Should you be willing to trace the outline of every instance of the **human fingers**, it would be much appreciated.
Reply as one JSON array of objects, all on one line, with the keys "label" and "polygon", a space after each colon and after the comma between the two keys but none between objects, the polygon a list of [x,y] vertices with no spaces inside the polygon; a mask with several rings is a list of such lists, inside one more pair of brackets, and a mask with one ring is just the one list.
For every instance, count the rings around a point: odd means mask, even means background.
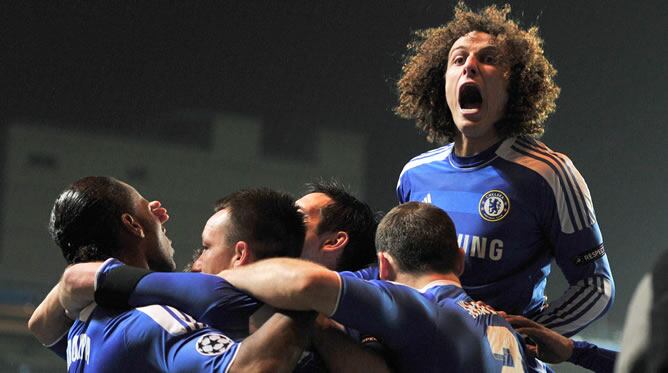
[{"label": "human fingers", "polygon": [[160,222],[164,224],[165,223],[169,220],[170,217],[166,209],[162,208],[159,209],[154,211],[154,215],[160,220]]},{"label": "human fingers", "polygon": [[[525,327],[523,328],[515,328],[519,333],[528,337],[531,341],[535,342],[536,354],[537,357],[542,360],[549,363],[559,363],[568,359],[572,354],[573,346],[571,340],[551,330],[544,327],[537,328],[535,327]],[[528,343],[526,345],[528,349],[532,344]]]},{"label": "human fingers", "polygon": [[545,334],[545,333],[542,329],[533,327],[514,327],[515,330],[519,333],[525,336],[527,336],[535,340],[536,341],[540,341],[544,338]]},{"label": "human fingers", "polygon": [[160,201],[154,200],[156,201],[153,201],[149,202],[149,208],[152,213],[159,219],[161,223],[165,223],[169,218],[169,215],[166,208],[162,207],[162,205]]},{"label": "human fingers", "polygon": [[523,327],[541,328],[543,326],[523,316],[517,315],[507,315],[507,313],[504,317],[514,328]]},{"label": "human fingers", "polygon": [[536,345],[529,344],[525,344],[526,350],[530,357],[535,358],[539,357],[538,356],[538,346]]}]

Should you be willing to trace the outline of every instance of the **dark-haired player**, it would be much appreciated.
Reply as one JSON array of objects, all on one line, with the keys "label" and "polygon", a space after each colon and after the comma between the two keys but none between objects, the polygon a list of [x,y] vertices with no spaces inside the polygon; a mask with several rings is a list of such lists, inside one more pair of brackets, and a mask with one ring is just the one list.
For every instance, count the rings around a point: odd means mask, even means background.
[{"label": "dark-haired player", "polygon": [[[251,336],[239,344],[220,330],[211,328],[176,308],[160,305],[151,305],[127,311],[99,306],[93,303],[81,309],[80,300],[90,300],[56,286],[31,318],[29,326],[43,342],[50,343],[44,337],[50,324],[44,324],[46,319],[62,320],[64,310],[59,303],[73,307],[67,309],[80,311],[66,338],[61,338],[50,347],[67,359],[68,372],[93,371],[168,371],[172,372],[211,371],[272,371],[290,370],[296,362],[307,341],[309,318],[297,321],[293,317],[279,313],[275,314]],[[50,221],[50,232],[70,264],[74,263],[103,260],[113,256],[132,266],[148,269],[174,269],[172,242],[166,237],[163,224],[167,217],[166,212],[151,204],[129,185],[109,177],[87,177],[76,182],[63,192],[55,202]],[[291,237],[297,237],[287,251],[297,257],[303,242],[304,228],[301,217],[290,197],[272,191],[260,191],[250,194],[256,197],[256,206],[276,205],[284,207],[294,224],[287,223],[274,229],[284,231]],[[235,246],[233,256],[241,255],[239,261],[252,260],[253,254],[249,247],[241,248]],[[103,275],[116,263],[108,260],[103,267]],[[63,279],[69,278],[67,270]],[[228,294],[236,291],[230,287]]]},{"label": "dark-haired player", "polygon": [[[536,28],[524,29],[508,17],[511,8],[488,7],[479,12],[472,12],[460,3],[455,9],[454,18],[445,25],[421,31],[411,47],[398,84],[399,103],[395,110],[402,117],[416,120],[417,127],[425,131],[429,141],[448,144],[418,156],[406,164],[399,178],[397,192],[400,202],[419,201],[433,203],[448,212],[457,227],[459,245],[466,251],[466,269],[461,279],[466,293],[508,313],[526,315],[564,335],[571,336],[608,311],[614,297],[614,284],[589,190],[583,178],[568,157],[552,150],[536,139],[543,133],[545,120],[554,111],[559,89],[553,79],[556,71],[545,57]],[[553,258],[569,282],[569,287],[559,299],[547,304],[544,293]]]},{"label": "dark-haired player", "polygon": [[307,230],[301,257],[337,271],[355,271],[366,267],[376,260],[374,240],[377,226],[377,219],[370,206],[353,196],[340,184],[334,181],[308,183],[306,193],[295,202],[305,216]]},{"label": "dark-haired player", "polygon": [[[375,260],[374,238],[377,225],[376,216],[368,205],[354,197],[336,182],[320,182],[307,185],[307,193],[295,203],[304,215],[306,226],[306,234],[301,256],[337,270],[356,270],[368,265]],[[186,311],[198,320],[222,329],[233,339],[243,338],[248,334],[247,321],[249,314],[257,308],[258,303],[252,298],[241,299],[237,297],[230,300],[225,281],[219,278],[179,273],[152,273],[124,287],[127,298],[122,305],[138,307],[153,303],[169,304]],[[202,248],[195,253],[191,271],[213,274],[249,261],[238,262],[239,258],[243,258],[243,248],[250,244],[254,250],[253,261],[276,255],[266,255],[272,247],[282,247],[287,242],[271,232],[271,227],[281,227],[276,221],[285,220],[279,212],[269,206],[262,208],[252,208],[252,198],[243,198],[245,191],[217,201],[214,215],[208,220],[202,233]],[[325,349],[329,352],[337,341],[348,344],[347,355],[356,350],[349,341],[331,330],[323,331],[328,337],[318,338],[321,351]],[[337,358],[328,361],[330,368],[338,363]],[[358,355],[363,359],[370,358],[368,353]],[[231,301],[236,305],[233,310],[228,305]],[[241,253],[237,257],[233,255],[235,251]],[[374,362],[367,362],[367,368]]]},{"label": "dark-haired player", "polygon": [[[333,270],[357,270],[369,265],[375,260],[374,240],[377,224],[376,217],[368,205],[351,195],[340,185],[334,182],[308,183],[306,194],[295,203],[304,216],[306,231],[301,257],[313,261]],[[243,191],[235,193],[216,202],[213,214],[208,220],[202,232],[202,248],[196,252],[191,271],[209,274],[216,274],[225,269],[268,257],[297,255],[286,255],[287,247],[293,247],[295,243],[286,242],[289,237],[272,231],[285,225],[285,214],[269,206],[253,206],[252,192]],[[142,306],[154,302],[170,304],[186,310],[199,320],[228,331],[244,324],[237,321],[248,316],[247,312],[237,312],[232,318],[229,311],[218,312],[221,308],[225,308],[227,300],[224,296],[224,290],[211,278],[181,274],[155,273],[142,279],[132,288],[131,306]],[[254,304],[254,300],[248,299],[248,305]],[[248,332],[243,328],[241,335]],[[252,250],[244,250],[250,245]]]},{"label": "dark-haired player", "polygon": [[[339,181],[332,180],[307,183],[305,194],[295,202],[305,216],[306,230],[305,240],[302,252],[302,258],[315,262],[333,270],[342,271],[355,271],[366,267],[375,261],[374,237],[377,225],[377,217],[369,205],[355,197]],[[198,249],[194,254],[192,264],[185,268],[190,271],[202,252]],[[225,205],[222,199],[215,203],[214,211],[219,211]],[[199,270],[201,263],[195,265],[195,271]]]},{"label": "dark-haired player", "polygon": [[412,202],[394,208],[380,222],[376,237],[380,280],[361,279],[363,272],[346,272],[338,273],[308,262],[291,259],[272,259],[229,271],[224,271],[220,275],[235,286],[276,307],[298,310],[314,310],[331,315],[334,320],[377,338],[389,349],[390,363],[400,372],[458,372],[465,371],[520,372],[540,370],[541,366],[535,359],[526,357],[522,339],[503,318],[487,305],[472,300],[460,287],[458,277],[464,266],[463,252],[458,248],[453,223],[444,211],[432,205]]}]

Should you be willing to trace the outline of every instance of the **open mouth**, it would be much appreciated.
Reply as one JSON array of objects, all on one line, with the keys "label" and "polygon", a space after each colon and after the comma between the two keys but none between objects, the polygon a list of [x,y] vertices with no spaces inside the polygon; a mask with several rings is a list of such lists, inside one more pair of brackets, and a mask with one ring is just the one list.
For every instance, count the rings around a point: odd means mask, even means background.
[{"label": "open mouth", "polygon": [[465,84],[460,88],[459,97],[459,102],[460,108],[465,109],[479,109],[482,104],[482,96],[479,89],[477,85],[473,84]]}]

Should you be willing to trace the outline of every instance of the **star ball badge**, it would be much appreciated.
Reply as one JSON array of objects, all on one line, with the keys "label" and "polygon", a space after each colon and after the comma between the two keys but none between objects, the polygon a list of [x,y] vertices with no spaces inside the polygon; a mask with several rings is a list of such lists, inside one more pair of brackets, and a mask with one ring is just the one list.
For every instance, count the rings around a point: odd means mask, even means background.
[{"label": "star ball badge", "polygon": [[215,333],[212,333],[201,336],[196,343],[196,349],[198,353],[205,356],[209,356],[218,355],[223,353],[232,346],[233,342],[230,338],[222,334]]}]

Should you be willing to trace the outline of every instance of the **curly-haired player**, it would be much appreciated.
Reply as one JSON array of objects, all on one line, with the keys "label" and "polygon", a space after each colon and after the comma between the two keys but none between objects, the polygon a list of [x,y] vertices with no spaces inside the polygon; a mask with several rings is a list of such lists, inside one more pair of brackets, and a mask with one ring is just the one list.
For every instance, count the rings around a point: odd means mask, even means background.
[{"label": "curly-haired player", "polygon": [[[552,150],[535,139],[543,134],[545,120],[554,111],[559,89],[554,80],[556,71],[545,56],[537,28],[524,29],[509,17],[510,7],[490,6],[476,13],[460,3],[455,8],[454,18],[443,26],[419,31],[411,45],[398,85],[399,103],[395,110],[400,117],[415,119],[417,127],[426,132],[429,141],[447,145],[415,157],[405,166],[399,178],[397,193],[401,202],[414,201],[430,202],[446,210],[455,222],[460,246],[466,250],[466,269],[461,279],[467,293],[500,309],[529,316],[564,335],[572,335],[606,312],[614,297],[614,284],[587,185],[568,157]],[[571,285],[560,298],[548,305],[543,294],[553,258]]]}]

